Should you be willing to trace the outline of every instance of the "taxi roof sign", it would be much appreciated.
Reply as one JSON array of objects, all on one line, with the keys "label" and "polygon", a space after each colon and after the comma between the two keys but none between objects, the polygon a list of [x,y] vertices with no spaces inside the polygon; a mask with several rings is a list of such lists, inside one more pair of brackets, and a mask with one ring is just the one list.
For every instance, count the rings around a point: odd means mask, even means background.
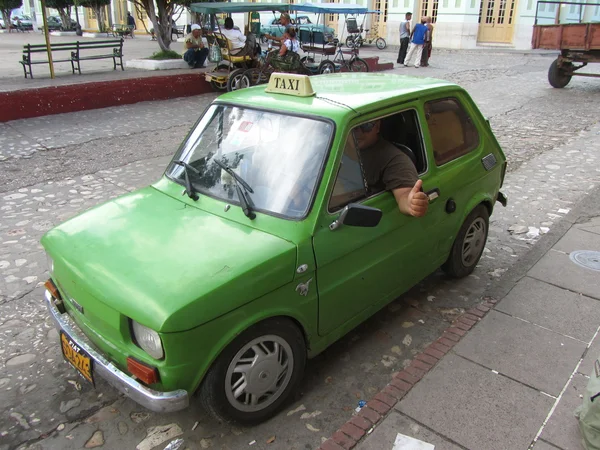
[{"label": "taxi roof sign", "polygon": [[271,76],[265,92],[303,97],[313,96],[315,92],[313,89],[308,75],[304,75],[284,73],[279,73],[275,72]]}]

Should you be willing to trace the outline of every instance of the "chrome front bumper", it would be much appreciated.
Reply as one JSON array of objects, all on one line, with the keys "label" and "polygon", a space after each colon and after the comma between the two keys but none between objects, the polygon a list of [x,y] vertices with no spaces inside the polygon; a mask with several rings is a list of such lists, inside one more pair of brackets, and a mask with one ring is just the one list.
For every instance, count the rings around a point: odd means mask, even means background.
[{"label": "chrome front bumper", "polygon": [[93,373],[104,379],[116,389],[144,407],[156,412],[172,412],[184,409],[189,405],[189,397],[186,390],[177,390],[169,392],[160,392],[147,387],[119,369],[94,348],[87,337],[83,334],[78,326],[68,314],[62,314],[54,303],[54,299],[48,291],[45,291],[45,297],[50,314],[56,323],[57,327],[67,333],[94,361]]}]

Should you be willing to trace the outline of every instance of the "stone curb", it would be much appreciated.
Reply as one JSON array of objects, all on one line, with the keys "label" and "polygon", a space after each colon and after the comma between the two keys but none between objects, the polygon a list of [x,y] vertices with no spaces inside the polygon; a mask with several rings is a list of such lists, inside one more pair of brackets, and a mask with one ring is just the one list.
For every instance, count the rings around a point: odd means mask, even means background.
[{"label": "stone curb", "polygon": [[393,408],[464,336],[491,311],[499,300],[485,295],[484,300],[455,319],[437,340],[428,345],[423,351],[415,356],[408,367],[392,375],[392,380],[363,407],[358,414],[347,421],[328,439],[322,443],[318,450],[348,450],[354,448],[364,437],[369,435],[379,423],[381,423]]}]

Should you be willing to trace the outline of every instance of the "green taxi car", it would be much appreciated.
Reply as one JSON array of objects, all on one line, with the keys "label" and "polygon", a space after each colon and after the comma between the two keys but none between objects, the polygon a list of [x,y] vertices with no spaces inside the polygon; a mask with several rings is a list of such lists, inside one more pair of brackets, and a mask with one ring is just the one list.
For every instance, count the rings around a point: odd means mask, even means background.
[{"label": "green taxi car", "polygon": [[[223,94],[208,107],[180,146],[162,178],[154,184],[84,212],[49,231],[41,240],[48,255],[50,276],[45,296],[50,313],[58,325],[63,355],[90,383],[100,377],[140,404],[154,411],[175,411],[187,407],[193,395],[216,418],[248,424],[263,421],[276,413],[299,385],[307,361],[441,266],[451,276],[462,277],[473,271],[484,249],[490,216],[497,201],[507,203],[500,190],[506,169],[506,159],[489,125],[467,93],[461,87],[444,81],[374,73],[351,73],[309,77],[275,73],[268,84]],[[392,193],[367,187],[356,145],[354,128],[378,120],[382,137],[412,158],[429,199],[428,213],[418,218],[401,214]]]}]

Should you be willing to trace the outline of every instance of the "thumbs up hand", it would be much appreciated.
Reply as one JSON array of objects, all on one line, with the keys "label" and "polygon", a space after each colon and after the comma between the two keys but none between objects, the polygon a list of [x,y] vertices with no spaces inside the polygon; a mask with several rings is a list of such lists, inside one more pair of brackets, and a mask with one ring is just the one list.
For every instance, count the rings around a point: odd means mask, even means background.
[{"label": "thumbs up hand", "polygon": [[429,199],[427,195],[423,192],[421,192],[422,184],[422,180],[419,179],[411,190],[408,195],[408,204],[409,214],[415,217],[421,217],[425,215],[428,209]]}]

